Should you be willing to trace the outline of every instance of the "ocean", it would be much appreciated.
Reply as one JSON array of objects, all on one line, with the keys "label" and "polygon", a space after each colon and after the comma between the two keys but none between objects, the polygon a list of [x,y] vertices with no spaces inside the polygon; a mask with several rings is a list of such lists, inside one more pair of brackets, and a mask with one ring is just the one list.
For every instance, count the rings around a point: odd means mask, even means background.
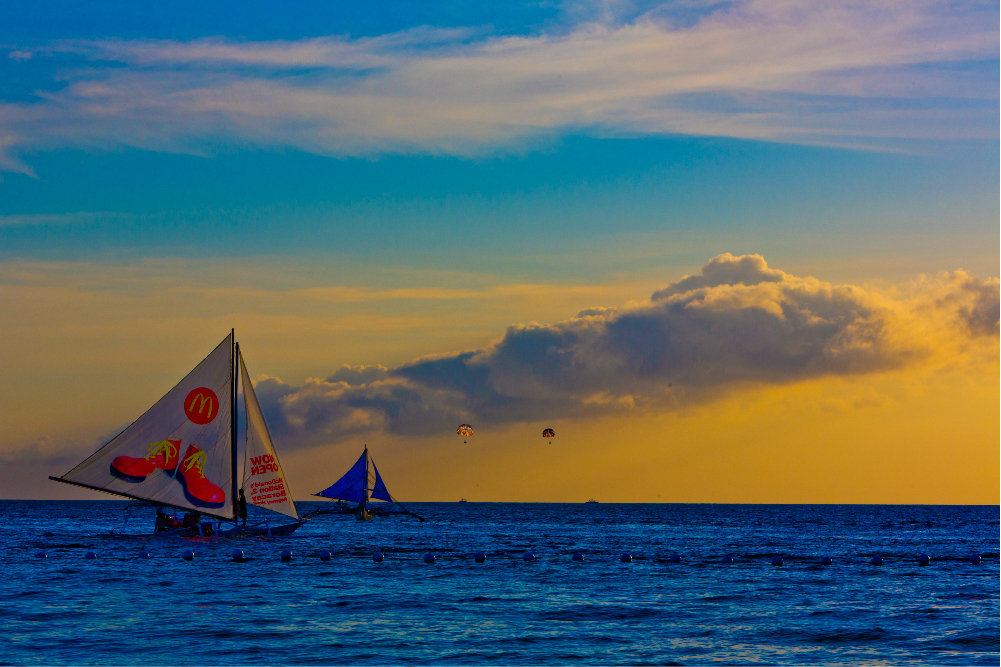
[{"label": "ocean", "polygon": [[[147,533],[154,523],[153,510],[116,501],[0,501],[2,576],[0,580],[0,664],[272,665],[277,664],[690,665],[999,664],[999,507],[990,506],[440,503],[407,503],[408,508],[428,519],[386,518],[361,523],[344,516],[320,516],[289,538],[193,539],[111,536],[108,531]],[[233,548],[244,549],[245,562],[232,561]],[[292,560],[283,563],[278,554],[291,548]],[[317,557],[321,549],[332,552],[328,563]],[[487,554],[484,564],[473,561],[477,550]],[[928,567],[917,564],[921,553],[931,557]],[[186,548],[195,551],[191,562],[181,559]],[[372,562],[375,551],[385,554],[383,563]],[[883,566],[869,564],[873,556],[882,556]],[[429,551],[437,562],[422,562]],[[321,503],[298,503],[303,510]]]}]

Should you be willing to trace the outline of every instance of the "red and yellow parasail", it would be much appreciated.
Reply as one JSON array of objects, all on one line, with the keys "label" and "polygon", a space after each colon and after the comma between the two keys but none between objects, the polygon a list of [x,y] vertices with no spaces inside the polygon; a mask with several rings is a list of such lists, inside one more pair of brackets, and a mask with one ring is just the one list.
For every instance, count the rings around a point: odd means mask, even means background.
[{"label": "red and yellow parasail", "polygon": [[546,428],[542,433],[542,437],[549,439],[551,445],[551,439],[555,437],[555,431],[550,428]]},{"label": "red and yellow parasail", "polygon": [[[468,424],[461,424],[457,429],[457,435],[463,436],[465,438],[473,435],[473,428]],[[466,442],[464,439],[464,443]]]}]

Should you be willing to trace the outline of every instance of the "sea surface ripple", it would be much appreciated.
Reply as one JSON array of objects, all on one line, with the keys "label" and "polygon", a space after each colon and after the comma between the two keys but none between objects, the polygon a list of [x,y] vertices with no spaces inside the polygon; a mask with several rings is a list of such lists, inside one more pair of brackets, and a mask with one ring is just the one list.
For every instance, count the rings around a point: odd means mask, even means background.
[{"label": "sea surface ripple", "polygon": [[[320,516],[290,538],[188,539],[120,536],[149,531],[153,510],[115,501],[0,501],[2,577],[0,581],[0,664],[481,664],[485,665],[636,664],[894,664],[999,664],[999,507],[956,506],[445,503],[411,503],[408,507],[429,520],[389,518],[360,523],[344,516]],[[243,549],[248,559],[238,564],[229,556],[234,548]],[[293,549],[290,563],[278,558],[283,548]],[[919,567],[917,555],[929,554],[931,565]],[[482,549],[488,560],[478,565],[472,555]],[[868,564],[875,554],[884,557],[883,567]],[[386,554],[382,564],[371,561],[375,550]],[[438,560],[430,566],[422,561],[429,550]],[[193,549],[193,561],[181,560],[182,551]],[[317,557],[324,548],[332,553],[328,563]],[[982,554],[979,566],[968,561],[969,554]],[[575,550],[585,554],[583,563],[571,560]],[[831,567],[819,564],[824,555],[835,559]],[[537,556],[533,563],[522,559],[528,549]],[[137,557],[143,548],[153,555],[148,561]],[[623,552],[632,554],[632,563],[619,562]],[[302,510],[320,503],[299,503]]]}]

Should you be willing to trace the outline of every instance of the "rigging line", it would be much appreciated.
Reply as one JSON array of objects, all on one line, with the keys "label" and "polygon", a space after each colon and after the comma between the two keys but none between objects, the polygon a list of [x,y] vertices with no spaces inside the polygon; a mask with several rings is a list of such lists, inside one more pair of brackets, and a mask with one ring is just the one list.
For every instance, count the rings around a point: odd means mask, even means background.
[{"label": "rigging line", "polygon": [[[121,530],[123,533],[126,528],[132,517],[133,510],[140,504],[135,501],[130,501],[125,508],[125,517],[122,522],[120,531]],[[114,535],[114,528],[110,532]]]}]

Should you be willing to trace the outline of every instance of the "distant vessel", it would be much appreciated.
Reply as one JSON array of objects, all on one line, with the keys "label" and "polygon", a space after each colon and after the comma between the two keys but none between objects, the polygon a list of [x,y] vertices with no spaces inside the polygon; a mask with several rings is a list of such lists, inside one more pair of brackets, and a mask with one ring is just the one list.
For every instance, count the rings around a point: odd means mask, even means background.
[{"label": "distant vessel", "polygon": [[462,498],[457,502],[461,504],[469,502],[464,498]]},{"label": "distant vessel", "polygon": [[600,502],[594,499],[590,499],[586,501],[585,504],[597,504]]},{"label": "distant vessel", "polygon": [[[360,521],[367,521],[377,516],[410,515],[424,522],[423,518],[407,510],[390,495],[377,468],[369,455],[367,445],[362,454],[356,462],[339,480],[329,487],[313,495],[337,501],[333,507],[326,507],[311,513],[310,517],[322,514],[352,514]],[[369,472],[369,463],[375,475]]]},{"label": "distant vessel", "polygon": [[[288,536],[304,524],[296,508],[233,331],[201,363],[136,421],[64,476],[49,479],[136,500],[158,507],[154,536]],[[271,527],[269,519],[250,526],[238,526],[238,491],[249,491],[246,503],[293,518],[294,522]],[[237,470],[238,422],[237,399],[241,384],[246,416],[244,466],[241,490]],[[184,523],[167,516],[162,508],[188,511]],[[202,517],[213,517],[219,521],[203,522]]]}]

